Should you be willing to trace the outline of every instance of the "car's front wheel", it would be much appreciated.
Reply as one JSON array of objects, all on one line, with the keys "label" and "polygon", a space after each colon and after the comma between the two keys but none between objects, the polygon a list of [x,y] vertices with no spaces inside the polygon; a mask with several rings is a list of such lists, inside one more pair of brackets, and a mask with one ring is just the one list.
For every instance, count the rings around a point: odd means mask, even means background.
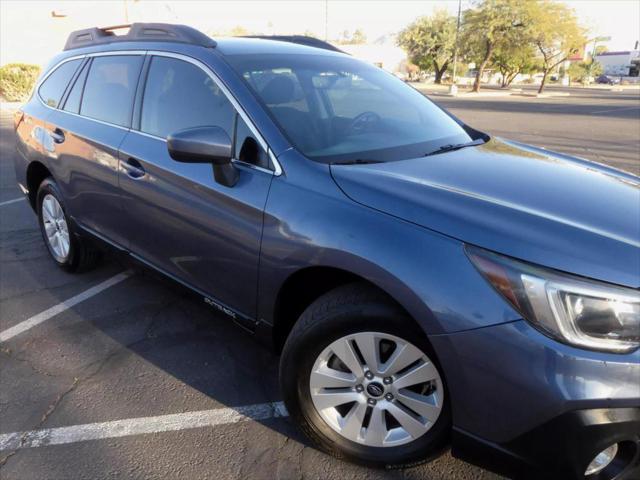
[{"label": "car's front wheel", "polygon": [[397,467],[423,462],[439,454],[447,443],[451,422],[444,381],[432,350],[423,332],[399,307],[381,292],[365,284],[351,284],[339,288],[319,298],[303,313],[287,339],[281,359],[280,374],[285,403],[292,417],[321,449],[335,456],[374,466]]}]

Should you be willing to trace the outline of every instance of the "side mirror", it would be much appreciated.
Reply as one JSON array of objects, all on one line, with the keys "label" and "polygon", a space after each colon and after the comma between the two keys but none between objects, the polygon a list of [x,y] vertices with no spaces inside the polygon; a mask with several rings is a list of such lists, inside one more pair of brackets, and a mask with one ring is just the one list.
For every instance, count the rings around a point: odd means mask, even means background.
[{"label": "side mirror", "polygon": [[232,143],[227,133],[220,127],[214,126],[210,127],[197,127],[181,130],[168,136],[167,141],[168,154],[176,161],[186,163],[209,163],[213,165],[214,177],[217,182],[228,187],[232,187],[237,183],[239,176],[238,172],[231,162],[232,154]]}]

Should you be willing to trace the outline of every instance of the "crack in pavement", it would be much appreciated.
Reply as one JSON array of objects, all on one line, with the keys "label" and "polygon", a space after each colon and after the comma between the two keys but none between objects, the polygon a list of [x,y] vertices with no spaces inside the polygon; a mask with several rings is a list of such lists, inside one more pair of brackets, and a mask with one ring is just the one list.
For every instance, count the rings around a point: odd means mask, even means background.
[{"label": "crack in pavement", "polygon": [[[83,378],[75,377],[70,387],[56,397],[56,398],[49,406],[36,426],[30,430],[35,431],[41,428],[56,410],[68,394],[74,392],[81,383],[87,382],[100,373],[105,365],[114,357],[128,349],[126,348],[119,348],[105,357],[104,359],[98,360],[87,365],[87,369],[94,365],[98,364],[97,368]],[[20,441],[20,445],[15,449],[0,459],[0,469],[5,466],[8,460],[19,452],[28,440],[29,431],[26,431]],[[134,343],[141,341],[146,341],[146,339],[142,339]]]},{"label": "crack in pavement", "polygon": [[[46,411],[43,415],[39,423],[35,426],[34,430],[38,429],[46,422],[49,417],[56,409],[65,396],[74,390],[77,386],[80,380],[76,377],[70,387],[62,393],[51,403]],[[4,467],[9,459],[18,453],[21,448],[27,441],[29,432],[25,432],[21,437],[19,446],[0,459],[0,470]]]},{"label": "crack in pavement", "polygon": [[32,370],[37,373],[48,377],[59,378],[66,375],[60,374],[54,374],[39,368],[31,360],[26,358],[22,358],[18,356],[13,354],[12,350],[5,348],[0,349],[0,353],[14,360],[25,364]]},{"label": "crack in pavement", "polygon": [[[56,398],[49,406],[38,423],[31,430],[32,432],[41,429],[47,421],[67,396],[79,387],[78,385],[86,383],[99,374],[110,360],[124,353],[131,353],[130,349],[141,343],[157,338],[151,335],[151,332],[160,315],[164,309],[177,300],[173,299],[164,302],[159,306],[153,315],[141,338],[132,342],[120,346],[104,357],[104,358],[88,364],[84,369],[88,369],[97,364],[97,368],[83,378],[75,377],[70,387],[56,397]],[[0,470],[6,465],[9,459],[16,455],[29,440],[29,431],[26,431],[21,438],[19,446],[4,456],[0,458]],[[2,349],[2,353],[6,355],[11,354],[9,349]],[[27,360],[20,360],[26,362],[32,369],[33,367]],[[11,357],[20,361],[16,356]]]}]

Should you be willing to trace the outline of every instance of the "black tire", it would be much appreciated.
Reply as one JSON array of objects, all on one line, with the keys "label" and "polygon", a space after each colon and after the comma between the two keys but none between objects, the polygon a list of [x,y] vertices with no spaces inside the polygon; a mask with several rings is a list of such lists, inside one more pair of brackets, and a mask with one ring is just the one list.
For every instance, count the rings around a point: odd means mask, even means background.
[{"label": "black tire", "polygon": [[[74,229],[74,227],[67,214],[63,198],[55,181],[50,177],[42,181],[38,189],[36,200],[36,209],[40,228],[43,240],[50,254],[51,259],[61,268],[66,271],[77,273],[89,270],[96,266],[100,259],[100,252],[92,244],[89,240],[79,235]],[[66,258],[59,258],[53,250],[48,240],[45,229],[42,211],[43,200],[47,194],[54,196],[62,208],[69,233],[70,241],[69,252]]]},{"label": "black tire", "polygon": [[[384,293],[364,283],[355,283],[339,287],[320,297],[305,310],[293,328],[285,344],[280,361],[280,382],[285,404],[292,418],[320,449],[333,456],[369,466],[385,468],[399,468],[427,462],[442,454],[448,445],[451,431],[451,416],[445,380],[435,354],[424,333],[414,321]],[[311,370],[318,355],[335,340],[350,334],[370,331],[382,332],[406,339],[425,353],[438,369],[445,391],[445,401],[439,417],[427,432],[409,443],[390,447],[378,447],[366,446],[343,437],[325,422],[313,405],[309,384]]]}]

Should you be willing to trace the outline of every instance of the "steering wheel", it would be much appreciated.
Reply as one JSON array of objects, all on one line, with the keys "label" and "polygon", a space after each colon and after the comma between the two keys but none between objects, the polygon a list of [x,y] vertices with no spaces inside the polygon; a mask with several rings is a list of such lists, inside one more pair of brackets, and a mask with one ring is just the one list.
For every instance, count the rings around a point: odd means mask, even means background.
[{"label": "steering wheel", "polygon": [[381,121],[381,117],[377,113],[370,111],[366,111],[357,115],[351,122],[348,129],[349,133],[362,133],[371,129],[375,125]]}]

